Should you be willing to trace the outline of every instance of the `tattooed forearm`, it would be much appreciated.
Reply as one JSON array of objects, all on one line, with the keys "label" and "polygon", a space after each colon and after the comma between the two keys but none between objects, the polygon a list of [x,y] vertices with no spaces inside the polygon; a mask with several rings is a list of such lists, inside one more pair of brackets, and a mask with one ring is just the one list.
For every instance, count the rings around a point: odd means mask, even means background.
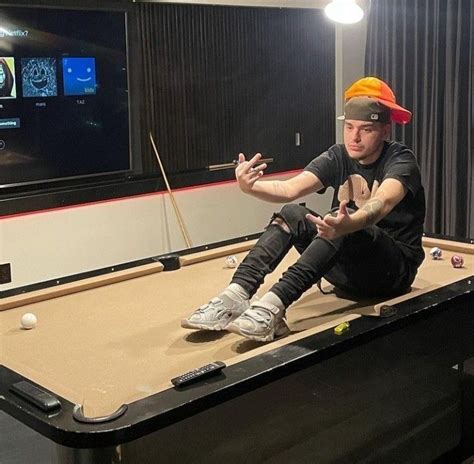
[{"label": "tattooed forearm", "polygon": [[376,198],[368,200],[365,204],[361,209],[367,213],[366,226],[374,225],[378,220],[383,208],[383,204],[381,200]]},{"label": "tattooed forearm", "polygon": [[273,190],[275,195],[279,197],[286,198],[288,193],[287,190],[286,186],[280,181],[274,181],[273,184]]}]

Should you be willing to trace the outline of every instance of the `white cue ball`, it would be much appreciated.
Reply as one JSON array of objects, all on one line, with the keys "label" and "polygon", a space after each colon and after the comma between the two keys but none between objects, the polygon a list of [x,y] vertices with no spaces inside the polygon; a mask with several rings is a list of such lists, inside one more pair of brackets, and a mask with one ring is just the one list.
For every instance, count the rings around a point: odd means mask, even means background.
[{"label": "white cue ball", "polygon": [[25,313],[21,318],[21,327],[24,329],[31,329],[35,327],[37,323],[37,318],[34,314],[30,313]]},{"label": "white cue ball", "polygon": [[225,260],[225,264],[227,268],[236,268],[238,264],[238,260],[236,256],[230,255],[232,256],[227,256]]}]

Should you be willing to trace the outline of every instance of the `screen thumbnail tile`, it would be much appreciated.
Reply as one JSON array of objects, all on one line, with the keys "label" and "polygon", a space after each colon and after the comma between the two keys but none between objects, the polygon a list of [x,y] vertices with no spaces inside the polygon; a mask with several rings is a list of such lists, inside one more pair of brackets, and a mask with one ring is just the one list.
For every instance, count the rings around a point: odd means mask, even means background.
[{"label": "screen thumbnail tile", "polygon": [[64,92],[65,96],[73,96],[96,95],[96,73],[95,58],[85,57],[79,58],[63,58],[63,70]]},{"label": "screen thumbnail tile", "polygon": [[0,99],[9,99],[16,98],[17,94],[16,86],[15,73],[15,61],[14,57],[0,57]]},{"label": "screen thumbnail tile", "polygon": [[24,97],[52,97],[57,96],[57,67],[55,58],[22,58],[21,63],[21,67],[23,94]]}]

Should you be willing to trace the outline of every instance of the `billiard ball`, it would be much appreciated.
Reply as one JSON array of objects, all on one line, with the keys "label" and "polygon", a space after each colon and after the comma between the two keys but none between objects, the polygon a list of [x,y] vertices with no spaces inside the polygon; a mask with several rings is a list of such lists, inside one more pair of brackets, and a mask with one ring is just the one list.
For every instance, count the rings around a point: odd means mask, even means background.
[{"label": "billiard ball", "polygon": [[37,322],[37,318],[34,314],[30,313],[26,313],[22,315],[21,320],[21,327],[28,330],[33,328],[36,326]]},{"label": "billiard ball", "polygon": [[232,255],[231,256],[227,256],[225,260],[225,266],[228,268],[233,268],[237,267],[238,263],[238,260],[236,256]]},{"label": "billiard ball", "polygon": [[464,264],[464,260],[462,256],[460,255],[453,255],[451,258],[451,263],[454,268],[462,268]]},{"label": "billiard ball", "polygon": [[433,247],[430,251],[430,255],[433,260],[437,260],[441,259],[442,255],[442,251],[441,249],[437,247]]}]

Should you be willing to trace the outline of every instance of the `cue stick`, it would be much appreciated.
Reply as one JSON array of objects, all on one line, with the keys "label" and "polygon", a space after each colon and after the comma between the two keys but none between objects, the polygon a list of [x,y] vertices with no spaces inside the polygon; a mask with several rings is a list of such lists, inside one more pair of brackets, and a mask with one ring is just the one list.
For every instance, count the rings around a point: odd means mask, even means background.
[{"label": "cue stick", "polygon": [[[208,171],[215,171],[228,169],[232,169],[236,167],[239,164],[237,160],[235,160],[230,163],[228,163],[212,165],[207,166]],[[264,163],[271,163],[275,160],[272,158],[265,158],[259,160],[256,165],[257,166]]]},{"label": "cue stick", "polygon": [[430,292],[440,288],[454,283],[462,279],[462,276],[456,276],[456,277],[448,279],[440,283],[435,283],[429,286],[415,290],[395,298],[374,305],[374,310],[377,315],[380,315],[382,307],[386,305],[389,306],[397,304]]},{"label": "cue stick", "polygon": [[168,192],[176,215],[178,220],[179,225],[185,241],[188,248],[192,247],[191,241],[188,234],[184,223],[179,209],[172,192],[162,163],[157,149],[151,131],[149,134],[151,143],[161,170],[165,183]]}]

